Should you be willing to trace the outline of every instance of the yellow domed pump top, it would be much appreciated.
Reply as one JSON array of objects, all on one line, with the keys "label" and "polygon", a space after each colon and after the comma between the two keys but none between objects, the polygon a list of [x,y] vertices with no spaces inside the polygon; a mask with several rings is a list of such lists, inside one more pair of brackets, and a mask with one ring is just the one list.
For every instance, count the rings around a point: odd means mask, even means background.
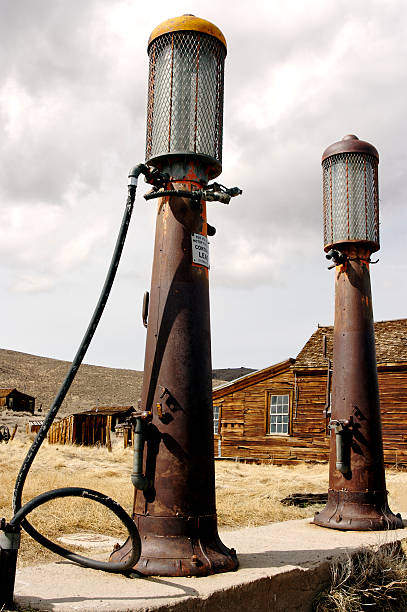
[{"label": "yellow domed pump top", "polygon": [[217,38],[224,46],[227,49],[226,39],[220,29],[212,23],[206,20],[190,14],[186,14],[184,15],[166,20],[157,26],[152,32],[148,42],[148,47],[158,37],[165,34],[178,31],[194,31],[203,33]]},{"label": "yellow domed pump top", "polygon": [[194,163],[198,162],[205,175],[204,180],[218,176],[221,172],[222,148],[224,64],[227,51],[225,38],[220,30],[209,21],[190,15],[184,15],[164,21],[153,30],[148,43],[148,52],[150,63],[149,76],[146,151],[146,163],[153,165],[173,176],[178,175],[173,166],[180,160],[193,159]]}]

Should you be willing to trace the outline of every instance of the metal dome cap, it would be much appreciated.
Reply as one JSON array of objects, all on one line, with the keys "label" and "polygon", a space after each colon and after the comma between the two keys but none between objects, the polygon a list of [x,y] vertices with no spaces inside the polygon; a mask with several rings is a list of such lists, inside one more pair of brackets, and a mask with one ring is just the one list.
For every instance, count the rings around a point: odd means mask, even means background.
[{"label": "metal dome cap", "polygon": [[181,16],[165,20],[154,29],[151,34],[148,41],[148,47],[158,37],[168,33],[179,31],[194,31],[206,34],[217,38],[224,46],[227,49],[226,39],[220,29],[212,23],[204,19],[195,16],[191,14],[185,14]]},{"label": "metal dome cap", "polygon": [[344,136],[341,140],[332,144],[326,148],[322,155],[322,162],[329,157],[339,154],[346,153],[358,153],[372,156],[379,160],[379,155],[377,150],[374,146],[367,142],[359,139],[355,134],[349,134]]}]

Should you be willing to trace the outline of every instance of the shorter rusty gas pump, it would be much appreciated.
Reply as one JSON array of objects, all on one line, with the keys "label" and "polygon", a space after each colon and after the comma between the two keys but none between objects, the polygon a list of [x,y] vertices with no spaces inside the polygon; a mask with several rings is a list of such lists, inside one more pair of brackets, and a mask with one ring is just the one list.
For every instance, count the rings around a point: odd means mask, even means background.
[{"label": "shorter rusty gas pump", "polygon": [[371,254],[379,249],[378,151],[370,144],[360,140],[355,135],[348,135],[325,150],[322,157],[323,181],[324,248],[335,269],[335,313],[333,349],[332,400],[330,429],[330,464],[328,502],[325,508],[315,515],[314,523],[321,526],[345,530],[384,530],[404,527],[400,515],[393,514],[388,506],[385,478],[373,317],[370,277]]}]

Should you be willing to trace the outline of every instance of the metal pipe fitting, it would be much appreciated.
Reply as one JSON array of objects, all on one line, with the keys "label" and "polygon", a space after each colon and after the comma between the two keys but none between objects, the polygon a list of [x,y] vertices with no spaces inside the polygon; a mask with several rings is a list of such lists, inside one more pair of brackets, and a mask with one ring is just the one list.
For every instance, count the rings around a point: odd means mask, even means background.
[{"label": "metal pipe fitting", "polygon": [[148,479],[143,473],[143,460],[145,437],[145,425],[143,417],[140,415],[135,418],[134,429],[134,446],[133,469],[131,476],[131,481],[134,487],[139,490],[144,491],[148,488]]},{"label": "metal pipe fitting", "polygon": [[336,469],[343,474],[347,474],[351,471],[350,462],[350,446],[352,434],[350,426],[351,425],[350,421],[338,421],[331,421],[329,428],[330,430],[335,432],[336,442]]},{"label": "metal pipe fitting", "polygon": [[13,597],[18,550],[20,545],[20,534],[21,530],[19,526],[12,526],[6,522],[3,517],[0,526],[0,581],[1,585],[0,592],[0,609],[11,609],[13,605]]}]

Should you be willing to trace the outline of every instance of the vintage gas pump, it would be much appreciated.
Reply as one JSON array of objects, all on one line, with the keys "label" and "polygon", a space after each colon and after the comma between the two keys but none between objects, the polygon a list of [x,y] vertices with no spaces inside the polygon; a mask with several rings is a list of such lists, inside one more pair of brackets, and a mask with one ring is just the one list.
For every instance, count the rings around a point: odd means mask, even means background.
[{"label": "vintage gas pump", "polygon": [[[82,566],[109,572],[124,573],[135,567],[144,575],[204,575],[237,569],[238,563],[235,551],[224,546],[218,537],[215,502],[211,358],[208,281],[209,260],[208,237],[216,232],[206,221],[206,201],[227,203],[242,190],[207,182],[221,173],[224,63],[227,44],[220,30],[209,22],[189,14],[160,24],[151,35],[148,48],[150,63],[146,162],[130,169],[126,205],[111,262],[97,305],[69,370],[19,471],[13,495],[13,518],[0,520],[0,605],[12,605],[15,575],[21,528],[50,550]],[[144,197],[149,201],[158,198],[156,237],[150,302],[148,293],[143,302],[143,321],[147,328],[144,381],[140,410],[133,415],[134,437],[134,466],[131,480],[136,490],[133,518],[115,501],[102,493],[84,487],[67,487],[45,492],[22,505],[23,488],[31,466],[53,422],[84,358],[105,308],[120,260],[133,209],[138,179],[142,173],[154,189]],[[26,518],[34,509],[53,499],[73,496],[89,499],[105,506],[115,514],[128,530],[129,538],[123,547],[115,551],[108,562],[87,558],[63,548],[39,533]]]},{"label": "vintage gas pump", "polygon": [[[208,239],[216,230],[207,223],[206,200],[228,202],[231,196],[241,193],[237,188],[227,189],[216,183],[208,186],[208,180],[220,175],[222,156],[223,80],[226,43],[222,32],[211,23],[190,14],[161,23],[151,34],[148,45],[150,63],[147,132],[146,163],[158,172],[159,180],[147,199],[158,197],[155,245],[149,308],[144,303],[143,317],[147,330],[144,376],[140,411],[135,416],[135,467],[132,480],[135,486],[134,517],[142,541],[142,555],[135,568],[145,575],[179,576],[190,575],[198,576],[237,569],[238,564],[235,552],[226,548],[218,538],[215,502],[211,346],[209,307],[209,256]],[[114,560],[125,559],[130,545],[126,545],[111,555]],[[144,464],[140,459],[145,447]]]},{"label": "vintage gas pump", "polygon": [[328,502],[325,508],[315,515],[314,523],[321,526],[345,530],[376,530],[402,528],[403,524],[400,515],[394,515],[388,507],[385,479],[373,317],[369,267],[371,254],[379,249],[378,163],[379,157],[376,148],[353,135],[349,135],[326,149],[322,156],[323,186],[324,248],[335,269],[335,312],[333,350],[332,407],[330,426],[330,466]]}]

